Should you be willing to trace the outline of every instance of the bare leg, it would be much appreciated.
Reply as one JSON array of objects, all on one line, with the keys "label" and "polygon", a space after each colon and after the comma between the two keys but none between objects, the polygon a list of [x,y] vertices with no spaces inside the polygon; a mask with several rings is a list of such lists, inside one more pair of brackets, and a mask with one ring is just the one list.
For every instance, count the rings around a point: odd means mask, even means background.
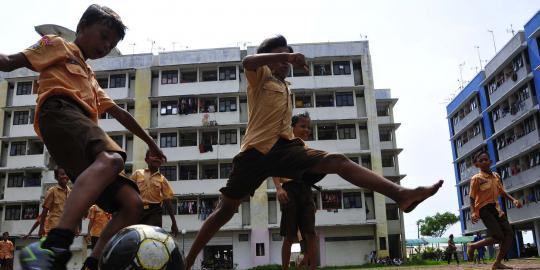
[{"label": "bare leg", "polygon": [[500,250],[492,267],[492,269],[512,269],[512,267],[507,266],[503,264],[502,263],[501,261],[506,257],[507,253],[510,248],[513,241],[513,237],[512,234],[506,234],[500,244]]},{"label": "bare leg", "polygon": [[124,168],[124,162],[119,153],[100,152],[93,163],[78,176],[72,190],[65,203],[64,210],[57,228],[66,229],[76,233],[80,221],[86,212],[99,196],[106,187],[115,180],[117,176]]},{"label": "bare leg", "polygon": [[497,242],[494,238],[490,237],[488,237],[479,241],[472,243],[468,245],[467,250],[468,260],[471,262],[474,256],[474,250],[482,247],[491,245],[496,243]]},{"label": "bare leg", "polygon": [[287,270],[289,269],[289,265],[291,253],[292,240],[287,237],[285,237],[283,241],[282,248],[282,268],[283,270]]},{"label": "bare leg", "polygon": [[354,185],[372,190],[382,194],[396,201],[401,210],[408,212],[412,211],[419,203],[435,194],[443,184],[443,180],[440,180],[431,186],[423,187],[412,189],[405,188],[353,162],[348,158],[341,154],[328,154],[324,159],[310,169],[310,173],[328,174],[332,174],[336,173],[344,179]]},{"label": "bare leg", "polygon": [[185,269],[188,270],[192,267],[197,256],[202,249],[221,227],[231,219],[238,208],[242,200],[237,200],[225,197],[224,195],[221,195],[219,203],[216,210],[209,216],[203,224],[196,236],[196,237],[188,254],[186,257],[185,265]]},{"label": "bare leg", "polygon": [[315,270],[317,266],[317,251],[316,253],[317,246],[316,239],[317,239],[315,234],[311,235],[308,235],[306,240],[307,242],[307,255],[309,267],[310,270]]},{"label": "bare leg", "polygon": [[142,201],[139,195],[131,186],[124,185],[119,191],[116,196],[118,200],[123,203],[119,212],[115,214],[111,220],[103,230],[90,256],[99,260],[101,256],[103,249],[106,244],[112,237],[116,233],[123,228],[137,223],[140,219],[142,212]]}]

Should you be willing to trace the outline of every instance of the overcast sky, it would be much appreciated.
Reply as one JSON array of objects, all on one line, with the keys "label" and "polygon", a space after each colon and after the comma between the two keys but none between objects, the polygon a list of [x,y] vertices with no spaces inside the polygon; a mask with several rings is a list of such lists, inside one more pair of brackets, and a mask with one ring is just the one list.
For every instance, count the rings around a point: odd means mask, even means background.
[{"label": "overcast sky", "polygon": [[[518,31],[539,10],[540,0],[484,0],[480,1],[454,0],[439,1],[427,0],[390,1],[384,0],[319,1],[315,0],[253,1],[164,1],[100,1],[95,3],[109,6],[119,13],[129,28],[125,40],[118,45],[123,54],[151,52],[151,40],[155,41],[154,51],[186,48],[193,49],[236,46],[240,44],[257,45],[265,38],[280,33],[293,43],[360,40],[368,38],[370,45],[375,87],[392,89],[392,95],[399,99],[394,111],[396,121],[402,123],[397,133],[397,145],[405,150],[399,156],[400,171],[407,175],[402,184],[409,187],[428,184],[440,178],[446,180],[444,187],[437,195],[420,206],[412,213],[405,216],[406,238],[416,238],[416,220],[439,212],[450,211],[458,215],[458,207],[445,107],[448,99],[458,92],[460,73],[458,64],[465,63],[462,69],[463,80],[471,80],[480,66],[477,45],[481,60],[491,59],[495,53],[492,35],[488,30],[493,30],[496,48],[500,49],[512,37],[511,30]],[[87,6],[95,1],[20,1],[3,1],[0,23],[0,53],[16,53],[34,43],[39,37],[32,27],[42,24],[57,24],[73,29]],[[456,224],[449,231],[460,235],[460,227]]]}]

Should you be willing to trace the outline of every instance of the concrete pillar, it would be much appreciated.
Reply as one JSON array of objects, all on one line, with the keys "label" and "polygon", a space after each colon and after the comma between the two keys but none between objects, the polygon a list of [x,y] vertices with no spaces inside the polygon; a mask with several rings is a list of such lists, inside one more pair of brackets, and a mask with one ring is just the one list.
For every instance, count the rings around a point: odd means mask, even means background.
[{"label": "concrete pillar", "polygon": [[323,230],[319,230],[318,232],[319,242],[319,254],[320,266],[322,267],[326,266],[326,251],[325,234]]},{"label": "concrete pillar", "polygon": [[540,243],[540,219],[539,221],[538,219],[534,221],[534,236],[535,244],[537,248],[537,256],[540,256],[540,247],[539,249]]},{"label": "concrete pillar", "polygon": [[[135,81],[135,109],[134,118],[144,130],[150,128],[151,110],[151,103],[148,97],[151,95],[151,84],[152,78],[150,69],[146,68],[136,70]],[[147,147],[146,143],[134,135],[133,148],[133,171],[140,169],[146,168],[146,164],[144,160]]]},{"label": "concrete pillar", "polygon": [[[252,267],[270,264],[270,256],[269,252],[270,248],[270,236],[268,228],[268,205],[267,184],[265,180],[255,192],[254,195],[251,199],[250,208],[251,224],[252,228],[251,233],[251,247]],[[257,244],[262,245],[264,249],[264,254],[257,256]]]}]

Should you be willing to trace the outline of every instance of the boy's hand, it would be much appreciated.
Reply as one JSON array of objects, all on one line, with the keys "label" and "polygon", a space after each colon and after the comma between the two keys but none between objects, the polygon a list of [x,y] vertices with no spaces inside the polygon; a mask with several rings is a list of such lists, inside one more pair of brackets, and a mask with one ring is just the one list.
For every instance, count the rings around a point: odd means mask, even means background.
[{"label": "boy's hand", "polygon": [[150,156],[154,158],[160,159],[162,163],[163,163],[167,162],[167,158],[163,153],[161,149],[156,146],[157,147],[153,147],[151,146],[149,150],[150,152]]},{"label": "boy's hand", "polygon": [[474,224],[478,222],[479,218],[475,213],[472,213],[471,218],[472,223]]},{"label": "boy's hand", "polygon": [[504,217],[505,213],[505,212],[499,209],[498,212],[498,214],[500,218]]},{"label": "boy's hand", "polygon": [[522,206],[522,204],[519,200],[515,199],[513,201],[514,206],[518,208],[521,208]]},{"label": "boy's hand", "polygon": [[288,62],[292,64],[294,67],[298,68],[302,68],[307,72],[309,72],[309,68],[304,55],[300,53],[290,53],[288,57]]},{"label": "boy's hand", "polygon": [[287,193],[283,188],[277,188],[276,192],[277,196],[278,199],[281,204],[286,204],[289,200]]},{"label": "boy's hand", "polygon": [[21,238],[25,240],[28,239],[30,235],[28,234],[25,235]]}]

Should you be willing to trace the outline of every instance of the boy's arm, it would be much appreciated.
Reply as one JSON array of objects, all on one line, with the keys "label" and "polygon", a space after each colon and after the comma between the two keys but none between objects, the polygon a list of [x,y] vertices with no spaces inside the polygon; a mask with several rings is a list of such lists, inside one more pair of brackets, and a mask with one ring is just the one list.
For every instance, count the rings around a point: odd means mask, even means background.
[{"label": "boy's arm", "polygon": [[254,71],[263,66],[274,63],[287,62],[298,68],[303,68],[307,71],[309,70],[305,59],[304,55],[297,53],[264,53],[260,54],[256,54],[247,56],[243,59],[242,63],[243,67],[247,70]]},{"label": "boy's arm", "polygon": [[177,237],[179,231],[177,225],[176,220],[174,215],[173,206],[171,200],[172,199],[167,199],[163,201],[163,203],[171,219],[172,224],[171,227],[172,235],[175,237]]},{"label": "boy's arm", "polygon": [[163,160],[166,161],[166,158],[159,147],[155,144],[154,140],[150,137],[128,112],[123,109],[116,104],[105,111],[110,114],[131,132],[144,141],[149,147],[150,153],[154,156]]},{"label": "boy's arm", "polygon": [[289,200],[287,193],[282,187],[281,185],[280,178],[278,177],[272,177],[274,184],[276,188],[276,194],[278,199],[280,203],[284,204],[288,202]]},{"label": "boy's arm", "polygon": [[42,213],[40,217],[39,231],[38,236],[41,237],[44,235],[45,230],[45,226],[46,218],[48,214],[49,209],[45,207],[43,207]]},{"label": "boy's arm", "polygon": [[31,65],[23,53],[19,53],[15,54],[9,55],[0,54],[0,71],[7,72],[9,72],[19,68],[25,67],[31,69],[32,69]]},{"label": "boy's arm", "polygon": [[27,239],[40,224],[41,222],[40,223],[41,219],[41,218],[40,216],[40,220],[36,220],[35,222],[28,233],[24,236],[23,235],[23,239]]},{"label": "boy's arm", "polygon": [[503,197],[511,201],[517,208],[521,208],[522,207],[522,203],[518,200],[513,197],[504,190],[504,188],[501,188],[500,193]]}]

